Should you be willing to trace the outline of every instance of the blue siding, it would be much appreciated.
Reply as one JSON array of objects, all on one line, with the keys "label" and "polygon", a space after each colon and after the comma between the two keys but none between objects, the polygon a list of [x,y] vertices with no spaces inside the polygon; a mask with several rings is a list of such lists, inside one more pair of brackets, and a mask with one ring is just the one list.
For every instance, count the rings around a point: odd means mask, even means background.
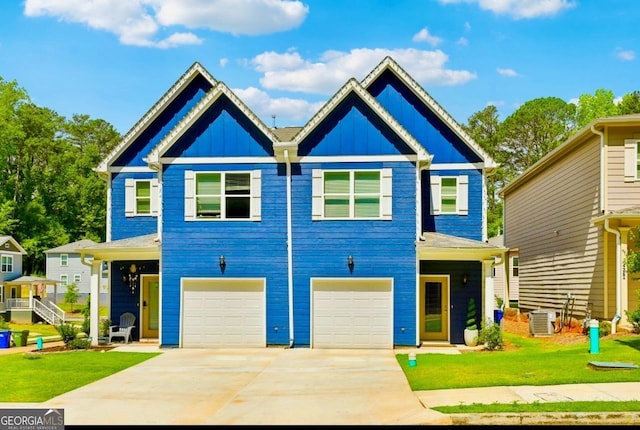
[{"label": "blue siding", "polygon": [[156,173],[150,172],[148,173],[118,173],[113,175],[112,180],[111,211],[109,215],[112,223],[111,230],[111,240],[115,240],[155,233],[158,231],[158,221],[157,216],[141,216],[125,217],[125,180],[129,178],[138,179],[149,179],[157,177]]},{"label": "blue siding", "polygon": [[[293,179],[293,206],[294,300],[295,346],[309,346],[311,341],[311,278],[346,278],[369,277],[392,278],[394,283],[394,345],[414,345],[416,336],[416,280],[415,231],[416,225],[415,164],[408,162],[382,162],[354,163],[331,163],[303,164],[295,170],[300,172]],[[312,221],[312,169],[372,169],[393,168],[393,196],[392,207],[392,221],[363,220],[334,220]],[[299,153],[303,155],[393,155],[410,152],[407,146],[365,106],[356,100],[345,101],[317,130],[301,143]],[[352,254],[355,264],[353,274],[348,270],[347,256]]]},{"label": "blue siding", "polygon": [[211,87],[211,83],[199,74],[194,80],[187,85],[170,103],[160,114],[127,148],[113,164],[115,166],[142,166],[146,167],[147,163],[143,160],[148,154],[200,100],[201,100]]},{"label": "blue siding", "polygon": [[433,163],[448,163],[477,162],[481,160],[460,138],[407,87],[391,71],[387,71],[369,86],[368,90],[394,117],[404,127],[425,147],[430,154],[434,155]]},{"label": "blue siding", "polygon": [[[422,187],[422,231],[427,232],[436,232],[469,239],[482,241],[483,210],[482,203],[483,199],[482,174],[480,170],[448,170],[444,171],[424,171],[421,173]],[[431,195],[430,179],[432,175],[451,176],[468,175],[469,180],[468,189],[468,215],[443,214],[437,215],[431,215],[430,206],[432,200]]]}]

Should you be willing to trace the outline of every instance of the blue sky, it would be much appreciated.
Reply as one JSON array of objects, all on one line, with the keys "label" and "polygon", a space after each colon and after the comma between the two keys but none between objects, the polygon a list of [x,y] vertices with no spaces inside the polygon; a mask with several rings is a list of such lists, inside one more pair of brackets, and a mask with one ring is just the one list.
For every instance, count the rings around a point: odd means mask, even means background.
[{"label": "blue sky", "polygon": [[387,55],[394,57],[455,120],[465,124],[470,116],[491,104],[496,105],[502,121],[526,101],[541,97],[558,97],[569,102],[604,87],[618,97],[639,89],[640,1],[631,0],[266,0],[3,0],[0,4],[0,77],[24,88],[35,103],[69,118],[76,113],[109,121],[120,133],[126,133],[194,62],[200,62],[216,79],[224,82],[268,125],[282,126],[302,125],[350,78],[362,79]]}]

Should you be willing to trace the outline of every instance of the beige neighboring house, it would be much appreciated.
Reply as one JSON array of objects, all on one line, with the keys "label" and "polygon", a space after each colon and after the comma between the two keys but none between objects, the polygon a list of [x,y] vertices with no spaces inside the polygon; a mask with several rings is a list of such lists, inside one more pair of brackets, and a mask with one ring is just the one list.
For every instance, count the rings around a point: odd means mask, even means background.
[{"label": "beige neighboring house", "polygon": [[504,203],[504,245],[511,249],[517,249],[519,254],[519,303],[523,310],[545,309],[559,311],[569,297],[573,300],[573,315],[581,319],[589,309],[593,319],[613,321],[618,314],[622,317],[620,324],[627,325],[625,310],[637,309],[638,303],[635,290],[640,289],[640,281],[633,280],[625,270],[624,259],[628,249],[635,246],[630,236],[631,229],[640,225],[640,114],[601,118],[590,123],[536,163],[500,192]]},{"label": "beige neighboring house", "polygon": [[[505,307],[509,307],[510,304],[517,304],[519,300],[519,255],[517,247],[507,251],[506,261],[496,261],[493,267],[494,289],[494,294],[504,300]],[[504,235],[499,235],[488,239],[488,244],[499,247],[504,247]],[[508,273],[508,280],[505,275]]]}]

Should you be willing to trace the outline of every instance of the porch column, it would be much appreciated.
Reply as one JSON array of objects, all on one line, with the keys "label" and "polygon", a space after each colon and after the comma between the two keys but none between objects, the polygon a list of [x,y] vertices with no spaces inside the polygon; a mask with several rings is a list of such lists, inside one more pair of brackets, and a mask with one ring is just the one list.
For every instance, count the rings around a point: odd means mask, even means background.
[{"label": "porch column", "polygon": [[101,275],[102,261],[100,260],[93,260],[91,264],[90,293],[90,330],[91,344],[96,347],[98,344],[100,332],[99,331],[99,320],[100,322],[99,307],[100,295],[99,291]]},{"label": "porch column", "polygon": [[492,259],[482,261],[483,266],[484,282],[483,307],[482,323],[486,324],[489,319],[493,322],[493,314],[495,299],[494,280],[492,276],[492,271],[494,260]]},{"label": "porch column", "polygon": [[[629,324],[625,310],[629,308],[629,280],[630,276],[624,263],[625,256],[628,255],[628,240],[630,228],[628,227],[619,227],[621,244],[620,249],[620,253],[617,257],[621,263],[622,268],[621,281],[619,284],[619,289],[616,289],[616,308],[615,312],[619,313],[621,317],[619,324]],[[605,309],[605,315],[607,315],[607,311]],[[620,277],[620,274],[615,275]]]}]

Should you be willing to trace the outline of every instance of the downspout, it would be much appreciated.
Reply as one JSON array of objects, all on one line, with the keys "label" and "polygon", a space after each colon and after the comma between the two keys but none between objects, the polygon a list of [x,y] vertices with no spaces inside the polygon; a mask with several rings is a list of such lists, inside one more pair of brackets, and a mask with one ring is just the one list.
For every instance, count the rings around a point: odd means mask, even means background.
[{"label": "downspout", "polygon": [[284,155],[286,167],[286,187],[287,209],[287,248],[288,282],[289,321],[289,348],[293,348],[294,338],[294,326],[293,303],[293,292],[292,241],[292,215],[291,206],[292,202],[291,189],[291,163],[288,150],[284,149]]},{"label": "downspout", "polygon": [[[616,332],[616,326],[620,319],[621,307],[622,282],[621,277],[622,270],[621,247],[621,235],[619,231],[610,227],[609,218],[605,218],[604,227],[606,231],[615,235],[616,239],[615,265],[616,269],[616,284],[615,288],[616,292],[616,315],[611,321],[611,331],[614,335]],[[604,198],[605,186],[605,169],[604,132],[597,130],[592,124],[590,128],[592,132],[600,137],[600,204],[601,214],[605,213],[605,202]]]}]

